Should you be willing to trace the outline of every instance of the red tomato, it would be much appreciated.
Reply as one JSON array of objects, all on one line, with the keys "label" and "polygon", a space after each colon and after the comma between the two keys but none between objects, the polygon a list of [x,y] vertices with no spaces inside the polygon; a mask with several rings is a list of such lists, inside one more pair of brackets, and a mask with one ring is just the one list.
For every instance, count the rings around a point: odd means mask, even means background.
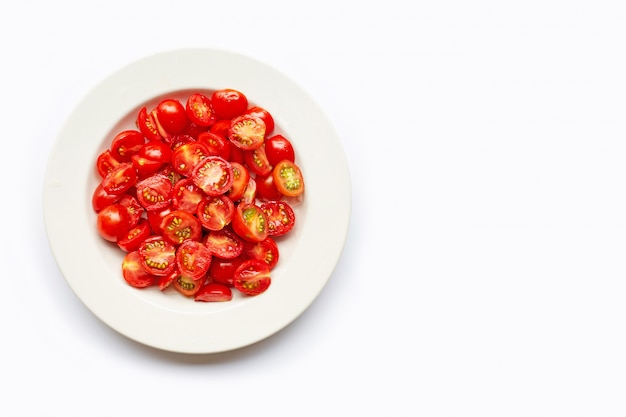
[{"label": "red tomato", "polygon": [[114,194],[123,194],[136,184],[138,178],[136,169],[132,163],[126,163],[126,162],[118,165],[105,176],[102,181],[102,186],[107,193]]},{"label": "red tomato", "polygon": [[248,101],[246,96],[242,93],[233,89],[222,89],[214,92],[211,97],[211,102],[217,116],[221,119],[231,119],[244,113],[248,106]]},{"label": "red tomato", "polygon": [[131,226],[131,219],[127,209],[122,204],[112,204],[99,211],[97,217],[97,229],[101,237],[106,240],[114,243],[126,233],[127,233]]},{"label": "red tomato", "polygon": [[138,251],[141,256],[141,264],[148,273],[158,276],[168,276],[176,269],[176,247],[170,243],[161,236],[156,235],[146,239],[139,247]]},{"label": "red tomato", "polygon": [[[157,172],[163,166],[162,162],[157,161],[144,157],[138,153],[132,155],[132,163],[136,170],[139,178],[143,179]],[[149,142],[152,143],[158,143],[156,142]]]},{"label": "red tomato", "polygon": [[242,253],[244,244],[243,240],[233,232],[226,228],[218,231],[210,231],[205,238],[204,242],[214,256],[221,259],[232,259],[237,257]]},{"label": "red tomato", "polygon": [[186,110],[188,119],[193,123],[199,126],[210,126],[216,121],[216,116],[212,106],[210,98],[200,93],[194,93],[189,96],[186,103]]},{"label": "red tomato", "polygon": [[228,136],[228,130],[230,129],[231,121],[230,119],[220,119],[222,120],[218,120],[208,129],[212,133],[217,134],[225,138],[229,137]]},{"label": "red tomato", "polygon": [[170,147],[166,143],[159,141],[153,141],[145,143],[139,150],[139,155],[145,158],[165,164],[171,162],[172,155],[172,151]]},{"label": "red tomato", "polygon": [[100,211],[106,207],[118,201],[122,196],[118,194],[111,194],[106,192],[101,184],[99,184],[94,191],[92,198],[92,208],[96,213]]},{"label": "red tomato", "polygon": [[134,197],[129,194],[125,194],[118,200],[118,204],[120,204],[126,208],[128,212],[130,217],[131,227],[136,226],[140,219],[144,211],[144,209]]},{"label": "red tomato", "polygon": [[137,250],[143,241],[144,241],[151,236],[151,229],[149,224],[147,220],[142,218],[137,224],[137,225],[133,227],[117,241],[117,244],[120,249],[126,252],[131,252]]},{"label": "red tomato", "polygon": [[244,115],[232,119],[228,134],[228,138],[234,145],[243,150],[252,150],[260,147],[263,143],[265,138],[266,126],[262,119],[257,117]]},{"label": "red tomato", "polygon": [[170,180],[171,185],[174,186],[179,180],[183,179],[183,176],[176,171],[171,164],[165,164],[158,172],[158,174],[160,174],[166,177]]},{"label": "red tomato", "polygon": [[172,207],[177,210],[183,210],[194,214],[198,208],[198,204],[205,198],[206,194],[197,186],[193,182],[191,178],[183,178],[175,184],[172,194]]},{"label": "red tomato", "polygon": [[233,283],[234,287],[244,295],[253,296],[263,293],[267,290],[271,283],[270,268],[265,262],[255,259],[249,259],[251,260],[244,261],[237,269],[234,274]]},{"label": "red tomato", "polygon": [[114,157],[109,149],[107,149],[98,156],[96,163],[96,167],[99,175],[103,178],[111,171],[121,163]]},{"label": "red tomato", "polygon": [[113,156],[120,162],[130,162],[132,155],[137,153],[141,148],[145,141],[144,135],[139,130],[124,130],[116,135],[113,139],[110,149]]},{"label": "red tomato", "polygon": [[254,177],[250,177],[247,184],[240,202],[241,203],[251,204],[255,203],[256,199],[256,191],[257,187],[256,184],[256,180]]},{"label": "red tomato", "polygon": [[156,122],[154,120],[152,114],[148,112],[146,107],[142,107],[138,115],[136,122],[137,127],[145,137],[147,139],[150,141],[160,141],[162,138],[157,128]]},{"label": "red tomato", "polygon": [[179,245],[188,240],[199,240],[202,232],[202,227],[198,219],[190,213],[180,210],[175,210],[163,217],[160,226],[162,236],[169,242],[175,245]]},{"label": "red tomato", "polygon": [[237,208],[232,220],[232,226],[235,233],[246,241],[253,242],[258,242],[263,240],[268,236],[267,219],[265,214],[258,205],[252,204],[240,203]]},{"label": "red tomato", "polygon": [[193,297],[201,288],[203,284],[202,280],[195,280],[192,278],[181,275],[180,274],[173,282],[175,289],[179,292],[185,296],[189,297]]},{"label": "red tomato", "polygon": [[184,144],[175,149],[172,158],[172,166],[177,172],[186,177],[190,177],[191,176],[196,165],[203,159],[209,155],[209,152],[207,148],[203,143],[197,142]]},{"label": "red tomato", "polygon": [[174,269],[169,275],[157,277],[157,281],[156,283],[159,289],[162,291],[169,287],[174,281],[178,279],[181,275],[177,268],[174,268]]},{"label": "red tomato", "polygon": [[178,248],[176,254],[176,260],[179,271],[181,275],[197,280],[204,278],[208,271],[211,263],[211,259],[212,255],[209,249],[201,242],[190,240],[185,240]]},{"label": "red tomato", "polygon": [[295,214],[291,206],[285,202],[281,201],[268,201],[260,203],[261,210],[266,214],[268,225],[268,234],[271,236],[282,236],[291,230],[295,223]]},{"label": "red tomato", "polygon": [[203,132],[198,135],[197,141],[206,145],[210,155],[219,156],[227,160],[229,160],[231,153],[232,145],[230,141],[223,137],[217,134],[209,132]]},{"label": "red tomato", "polygon": [[232,292],[229,286],[217,283],[208,283],[203,286],[200,289],[196,294],[194,300],[200,302],[223,302],[232,300]]},{"label": "red tomato", "polygon": [[266,128],[266,136],[272,133],[275,127],[275,124],[273,118],[269,112],[263,108],[255,106],[248,109],[244,112],[245,115],[249,115],[261,118],[265,122]]},{"label": "red tomato", "polygon": [[139,202],[145,209],[149,211],[162,209],[170,205],[171,200],[172,188],[173,188],[169,178],[160,174],[155,174],[137,183],[137,198]]},{"label": "red tomato", "polygon": [[270,237],[267,238],[259,242],[252,243],[247,241],[244,245],[244,249],[242,255],[248,259],[255,259],[263,261],[268,265],[270,269],[273,269],[279,260],[279,251],[278,246],[274,240]]},{"label": "red tomato", "polygon": [[179,148],[182,144],[183,145],[196,142],[195,138],[189,135],[185,134],[181,134],[179,135],[171,136],[169,140],[169,145],[172,151],[172,152]]},{"label": "red tomato", "polygon": [[171,213],[174,209],[169,205],[161,209],[147,211],[147,219],[150,225],[151,230],[155,234],[161,234],[160,225],[164,217]]},{"label": "red tomato", "polygon": [[157,277],[147,272],[141,263],[141,256],[138,251],[132,251],[127,253],[122,262],[122,274],[125,281],[130,285],[136,288],[145,288],[154,285]]},{"label": "red tomato", "polygon": [[229,191],[225,194],[233,201],[237,201],[242,198],[248,184],[250,177],[249,171],[245,166],[240,163],[231,161],[231,166],[233,170],[233,184]]},{"label": "red tomato", "polygon": [[200,126],[192,122],[189,122],[183,132],[183,134],[191,137],[197,139],[200,133],[208,131],[208,127],[206,127]]},{"label": "red tomato", "polygon": [[282,135],[276,135],[265,139],[265,150],[268,161],[273,167],[283,160],[288,160],[295,163],[295,151],[290,141]]},{"label": "red tomato", "polygon": [[213,282],[218,283],[232,287],[233,285],[233,278],[235,270],[246,260],[240,256],[230,259],[223,259],[215,257],[212,260],[208,274],[210,278]]},{"label": "red tomato", "polygon": [[172,99],[164,99],[157,105],[156,110],[157,121],[165,131],[171,135],[175,135],[181,133],[185,128],[188,122],[186,110],[184,106],[178,100]]},{"label": "red tomato", "polygon": [[234,204],[230,198],[224,195],[219,195],[206,198],[201,200],[197,206],[197,216],[203,227],[209,230],[220,230],[230,223],[234,214],[235,210]]},{"label": "red tomato", "polygon": [[255,178],[256,186],[256,198],[266,201],[280,200],[284,196],[278,190],[275,185],[273,176],[270,171],[269,175],[262,176],[258,176]]},{"label": "red tomato", "polygon": [[201,160],[194,169],[192,173],[193,183],[205,192],[208,196],[214,196],[226,193],[231,187],[234,181],[234,175],[232,167],[230,163],[222,158],[217,156],[208,156]]},{"label": "red tomato", "polygon": [[274,182],[277,188],[283,195],[293,197],[301,195],[304,191],[304,180],[300,168],[294,163],[288,160],[283,160],[276,165],[273,170]]},{"label": "red tomato", "polygon": [[265,148],[262,144],[261,146],[255,149],[247,151],[244,151],[244,161],[249,168],[255,175],[260,176],[264,176],[270,174],[272,171],[272,167],[269,162],[266,155]]}]

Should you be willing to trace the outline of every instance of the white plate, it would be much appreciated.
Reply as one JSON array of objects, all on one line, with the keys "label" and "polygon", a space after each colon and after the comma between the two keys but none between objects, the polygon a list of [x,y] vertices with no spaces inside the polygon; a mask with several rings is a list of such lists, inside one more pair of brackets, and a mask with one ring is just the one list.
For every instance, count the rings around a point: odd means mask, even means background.
[{"label": "white plate", "polygon": [[[116,331],[140,343],[163,350],[185,353],[212,353],[236,349],[257,342],[278,332],[299,316],[314,300],[330,278],[343,248],[348,230],[351,207],[351,187],[347,162],[336,131],[318,106],[304,90],[276,70],[251,58],[220,50],[188,49],[166,52],[139,60],[116,72],[91,91],[79,104],[62,129],[49,158],[44,183],[44,211],[47,234],[55,260],[72,290],[95,315]],[[214,303],[195,302],[173,291],[160,292],[157,288],[135,289],[124,282],[121,273],[122,252],[98,237],[95,224],[96,216],[91,207],[91,196],[99,180],[95,167],[96,156],[109,146],[113,134],[123,128],[133,128],[138,109],[145,104],[152,105],[164,96],[192,90],[215,90],[222,88],[235,88],[246,94],[251,105],[259,105],[272,112],[278,132],[292,140],[306,183],[305,200],[296,208],[297,222],[291,233],[279,242],[280,261],[272,272],[272,284],[266,292],[256,297],[235,296],[232,302]]]}]

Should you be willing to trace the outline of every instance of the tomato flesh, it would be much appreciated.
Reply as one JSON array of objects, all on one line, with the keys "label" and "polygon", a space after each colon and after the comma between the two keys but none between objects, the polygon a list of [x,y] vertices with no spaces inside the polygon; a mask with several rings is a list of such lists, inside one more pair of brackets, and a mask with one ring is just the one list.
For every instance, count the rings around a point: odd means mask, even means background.
[{"label": "tomato flesh", "polygon": [[234,274],[233,283],[234,287],[243,294],[249,296],[256,296],[266,291],[271,284],[270,267],[264,262],[256,259],[252,259],[243,262],[237,269]]},{"label": "tomato flesh", "polygon": [[263,240],[268,236],[267,217],[260,207],[254,204],[248,204],[240,203],[233,217],[232,224],[233,230],[241,237],[245,240],[251,242],[258,242]]},{"label": "tomato flesh", "polygon": [[185,240],[178,248],[176,252],[176,261],[180,274],[196,280],[203,278],[208,272],[211,262],[211,252],[203,243],[191,240]]},{"label": "tomato flesh", "polygon": [[128,253],[127,253],[122,262],[122,274],[125,281],[130,285],[136,288],[145,288],[153,285],[156,283],[157,277],[146,271],[141,262],[141,256],[138,251],[133,251]]},{"label": "tomato flesh", "polygon": [[152,236],[144,241],[140,246],[138,251],[141,256],[141,264],[148,273],[158,276],[166,276],[173,272],[176,266],[176,247],[170,243],[161,236]]},{"label": "tomato flesh", "polygon": [[179,245],[188,240],[196,241],[200,239],[202,230],[199,220],[191,213],[181,210],[175,210],[165,216],[161,221],[160,227],[162,235],[167,241],[175,245]]}]

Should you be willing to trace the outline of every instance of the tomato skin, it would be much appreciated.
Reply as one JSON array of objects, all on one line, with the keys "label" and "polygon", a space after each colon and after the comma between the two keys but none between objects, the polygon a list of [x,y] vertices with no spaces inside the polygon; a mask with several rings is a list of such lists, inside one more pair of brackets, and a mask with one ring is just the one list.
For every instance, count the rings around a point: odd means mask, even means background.
[{"label": "tomato skin", "polygon": [[208,271],[212,260],[212,255],[209,249],[201,242],[190,240],[185,240],[178,248],[176,252],[176,261],[178,269],[181,275],[197,280],[204,278]]},{"label": "tomato skin", "polygon": [[272,171],[272,167],[269,162],[266,155],[265,148],[262,144],[261,146],[253,150],[244,151],[244,162],[253,173],[258,176],[264,176],[270,174]]},{"label": "tomato skin", "polygon": [[124,130],[116,135],[113,139],[110,149],[113,156],[120,162],[130,162],[132,155],[136,154],[142,147],[145,141],[144,135],[139,130]]},{"label": "tomato skin", "polygon": [[111,171],[121,163],[113,156],[113,155],[109,149],[107,149],[100,154],[97,159],[96,163],[96,167],[97,171],[101,178],[104,178]]},{"label": "tomato skin", "polygon": [[218,283],[232,287],[233,285],[233,279],[235,270],[246,260],[241,256],[230,259],[225,259],[214,257],[209,268],[208,275],[213,282]]},{"label": "tomato skin", "polygon": [[122,274],[125,281],[134,288],[145,288],[154,285],[156,282],[157,277],[147,272],[141,264],[141,256],[138,251],[131,251],[125,255],[122,265]]},{"label": "tomato skin", "polygon": [[159,162],[163,164],[171,162],[172,155],[172,151],[170,147],[166,143],[159,141],[152,141],[144,144],[140,149],[138,153],[141,156],[148,159]]},{"label": "tomato skin", "polygon": [[248,106],[248,102],[247,98],[244,94],[237,90],[226,88],[228,89],[221,89],[214,92],[211,97],[211,102],[216,114],[219,119],[231,119],[244,113]]},{"label": "tomato skin", "polygon": [[243,202],[238,205],[232,220],[232,227],[235,233],[243,239],[249,242],[258,242],[263,240],[268,237],[267,217],[260,207],[252,203],[243,203]]},{"label": "tomato skin", "polygon": [[255,259],[251,259],[243,262],[237,269],[234,274],[233,283],[234,287],[243,294],[249,296],[256,296],[266,291],[271,283],[270,268],[265,262]]},{"label": "tomato skin", "polygon": [[131,219],[127,209],[123,205],[115,203],[104,208],[98,212],[97,219],[97,229],[101,237],[106,240],[111,242],[115,242],[126,233],[127,233],[131,226]]},{"label": "tomato skin", "polygon": [[244,112],[244,115],[248,115],[260,118],[263,120],[266,126],[266,136],[272,133],[275,127],[275,123],[273,118],[271,114],[267,110],[259,106],[255,106],[248,109]]},{"label": "tomato skin", "polygon": [[202,231],[202,227],[198,219],[193,214],[180,210],[175,210],[165,216],[161,221],[160,228],[163,238],[175,245],[179,245],[188,240],[196,241],[200,239]]},{"label": "tomato skin", "polygon": [[232,119],[230,127],[228,131],[228,138],[234,145],[242,150],[252,150],[260,147],[263,143],[265,138],[266,126],[262,119],[252,116],[243,115]]},{"label": "tomato skin", "polygon": [[139,202],[147,211],[158,210],[162,209],[170,205],[173,186],[169,178],[161,174],[155,174],[142,180],[137,183],[137,198]]},{"label": "tomato skin", "polygon": [[265,139],[265,151],[268,161],[273,167],[283,160],[288,160],[295,163],[295,151],[290,141],[282,135],[275,135]]},{"label": "tomato skin", "polygon": [[165,131],[171,135],[175,135],[181,133],[187,125],[188,121],[186,109],[178,100],[172,99],[164,99],[156,106],[156,114],[158,123]]},{"label": "tomato skin", "polygon": [[107,193],[114,194],[123,194],[136,184],[138,177],[137,172],[133,164],[128,162],[124,162],[119,164],[104,177],[102,181],[102,186]]},{"label": "tomato skin", "polygon": [[295,224],[296,219],[295,214],[291,206],[287,203],[283,201],[267,201],[260,204],[261,209],[266,215],[268,222],[268,234],[271,236],[281,236],[291,231]]},{"label": "tomato skin", "polygon": [[136,171],[137,171],[138,179],[143,179],[149,176],[154,174],[159,171],[163,165],[163,163],[145,157],[137,153],[138,154],[133,154],[131,159]]},{"label": "tomato skin", "polygon": [[204,191],[207,195],[212,196],[222,195],[230,189],[234,181],[234,175],[232,167],[230,163],[224,159],[218,156],[208,156],[201,160],[194,169],[191,176],[194,184]]},{"label": "tomato skin", "polygon": [[300,168],[294,163],[288,160],[283,160],[274,167],[272,174],[274,177],[274,182],[278,190],[285,196],[294,197],[301,195],[304,191],[304,179]]},{"label": "tomato skin", "polygon": [[241,255],[248,259],[255,259],[263,261],[269,266],[270,270],[275,267],[279,260],[279,251],[277,243],[270,237],[268,237],[262,241],[253,243],[247,241],[244,245],[244,249]]},{"label": "tomato skin", "polygon": [[92,208],[96,213],[100,211],[106,207],[118,201],[123,195],[107,193],[100,182],[94,191],[92,198]]},{"label": "tomato skin", "polygon": [[194,300],[198,302],[224,302],[232,300],[232,292],[229,286],[217,283],[208,283],[203,286],[200,289],[195,295]]},{"label": "tomato skin", "polygon": [[120,249],[126,252],[130,252],[138,250],[141,243],[151,236],[151,229],[149,224],[147,220],[142,218],[137,224],[137,225],[133,227],[125,234],[117,240],[117,244]]},{"label": "tomato skin", "polygon": [[175,246],[170,243],[158,234],[145,240],[139,247],[138,251],[141,256],[140,263],[148,273],[158,276],[168,276],[176,269],[176,250]]},{"label": "tomato skin", "polygon": [[227,228],[216,231],[210,231],[205,237],[204,242],[214,256],[221,259],[233,259],[241,255],[244,245],[244,241],[236,234]]},{"label": "tomato skin", "polygon": [[274,183],[274,178],[271,172],[267,175],[263,176],[256,176],[255,180],[256,184],[256,198],[257,198],[263,201],[270,201],[281,200],[283,197],[282,193],[279,192]]},{"label": "tomato skin", "polygon": [[148,112],[146,107],[142,107],[138,114],[136,125],[145,138],[150,141],[160,141],[162,138],[158,130],[155,122],[151,113]]},{"label": "tomato skin", "polygon": [[200,93],[194,93],[189,96],[185,106],[188,119],[193,123],[199,126],[208,127],[212,125],[216,120],[216,116],[210,98]]},{"label": "tomato skin", "polygon": [[202,225],[206,229],[215,231],[220,230],[230,223],[235,212],[235,208],[234,204],[230,198],[224,195],[219,195],[205,198],[201,200],[197,206],[196,214]]}]

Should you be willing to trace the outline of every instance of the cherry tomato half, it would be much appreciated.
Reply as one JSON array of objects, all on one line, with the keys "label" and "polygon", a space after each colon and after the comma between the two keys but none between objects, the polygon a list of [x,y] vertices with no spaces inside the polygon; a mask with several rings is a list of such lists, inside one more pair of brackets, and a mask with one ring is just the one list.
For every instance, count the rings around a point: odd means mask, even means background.
[{"label": "cherry tomato half", "polygon": [[201,200],[197,206],[197,216],[203,227],[209,230],[221,230],[227,225],[231,223],[235,210],[234,204],[230,198],[224,195],[219,195],[205,198]]},{"label": "cherry tomato half", "polygon": [[179,271],[181,275],[197,280],[205,277],[210,267],[212,255],[209,249],[201,242],[190,240],[185,240],[178,248],[176,252],[176,260]]},{"label": "cherry tomato half", "polygon": [[192,278],[181,275],[180,274],[173,282],[175,289],[179,292],[185,296],[189,297],[193,297],[201,288],[203,284],[202,280],[195,280]]},{"label": "cherry tomato half", "polygon": [[265,214],[267,218],[268,230],[268,234],[271,236],[281,236],[292,230],[296,219],[294,211],[290,205],[283,201],[267,201],[260,204],[261,209]]},{"label": "cherry tomato half", "polygon": [[230,127],[228,131],[228,138],[235,146],[243,150],[252,150],[258,148],[263,144],[265,136],[266,128],[265,124],[262,119],[252,116],[243,115],[232,119]]},{"label": "cherry tomato half", "polygon": [[134,251],[127,253],[122,262],[122,274],[125,281],[130,285],[136,288],[145,288],[155,284],[157,277],[147,272],[141,262],[141,256],[138,251]]},{"label": "cherry tomato half", "polygon": [[295,151],[290,141],[282,135],[275,135],[265,140],[265,152],[269,162],[273,167],[283,160],[288,160],[295,163]]},{"label": "cherry tomato half", "polygon": [[239,256],[243,252],[244,243],[242,239],[228,228],[226,228],[216,231],[210,231],[205,238],[204,242],[214,256],[221,259],[233,259]]},{"label": "cherry tomato half", "polygon": [[186,110],[188,119],[193,123],[199,126],[209,127],[215,122],[216,118],[215,112],[214,112],[210,98],[200,93],[194,93],[189,96],[186,103]]},{"label": "cherry tomato half", "polygon": [[267,217],[260,207],[255,204],[249,204],[241,202],[238,206],[232,220],[232,226],[235,233],[246,241],[253,242],[258,242],[264,240],[268,235],[268,230]]},{"label": "cherry tomato half", "polygon": [[241,255],[248,259],[256,259],[265,262],[271,270],[275,267],[279,259],[279,251],[278,246],[274,240],[270,236],[259,242],[252,243],[247,241],[244,245],[244,250]]},{"label": "cherry tomato half", "polygon": [[244,113],[248,106],[248,101],[246,96],[238,90],[228,89],[221,89],[214,92],[211,97],[211,102],[217,116],[221,119],[231,119]]},{"label": "cherry tomato half", "polygon": [[272,115],[268,111],[263,108],[258,106],[255,106],[248,109],[244,112],[244,115],[249,115],[261,118],[264,122],[266,126],[266,136],[272,133],[275,127],[275,124]]},{"label": "cherry tomato half", "polygon": [[113,168],[102,180],[102,186],[107,193],[114,194],[122,194],[129,190],[132,186],[136,184],[138,178],[136,169],[132,163],[124,162]]},{"label": "cherry tomato half", "polygon": [[164,99],[156,106],[156,114],[158,123],[168,134],[175,135],[181,133],[185,128],[188,122],[187,113],[185,107],[178,100],[172,99]]},{"label": "cherry tomato half", "polygon": [[267,290],[271,283],[270,268],[265,262],[255,259],[249,259],[251,260],[244,261],[237,269],[234,274],[233,283],[234,287],[244,295],[253,296],[263,293]]},{"label": "cherry tomato half", "polygon": [[101,237],[106,240],[114,243],[126,233],[127,233],[131,226],[131,219],[126,207],[120,204],[112,204],[99,211],[97,217],[97,229]]},{"label": "cherry tomato half", "polygon": [[172,189],[172,184],[169,178],[161,174],[155,174],[137,183],[137,198],[139,202],[145,209],[149,211],[162,209],[170,205]]},{"label": "cherry tomato half", "polygon": [[158,276],[167,276],[173,272],[176,267],[176,247],[170,243],[161,236],[155,235],[145,240],[139,247],[138,251],[141,256],[141,264],[148,273]]},{"label": "cherry tomato half", "polygon": [[208,283],[203,286],[200,289],[195,295],[194,300],[200,302],[223,302],[232,300],[232,292],[229,286],[217,283]]},{"label": "cherry tomato half", "polygon": [[192,240],[196,241],[200,239],[202,231],[202,227],[198,219],[193,214],[180,210],[175,210],[165,216],[161,221],[160,227],[162,235],[167,241],[175,245],[179,245],[188,240]]},{"label": "cherry tomato half", "polygon": [[129,162],[133,154],[138,153],[145,141],[144,135],[139,130],[124,130],[116,135],[113,139],[110,149],[113,156],[120,162]]},{"label": "cherry tomato half", "polygon": [[201,160],[194,169],[192,173],[193,183],[205,192],[209,196],[221,195],[227,192],[231,187],[234,181],[234,175],[232,167],[230,163],[224,159],[218,156],[208,156]]},{"label": "cherry tomato half", "polygon": [[293,197],[301,195],[304,191],[304,181],[302,173],[299,167],[294,163],[288,160],[283,160],[274,167],[272,174],[274,177],[274,182],[277,188],[283,195]]}]

